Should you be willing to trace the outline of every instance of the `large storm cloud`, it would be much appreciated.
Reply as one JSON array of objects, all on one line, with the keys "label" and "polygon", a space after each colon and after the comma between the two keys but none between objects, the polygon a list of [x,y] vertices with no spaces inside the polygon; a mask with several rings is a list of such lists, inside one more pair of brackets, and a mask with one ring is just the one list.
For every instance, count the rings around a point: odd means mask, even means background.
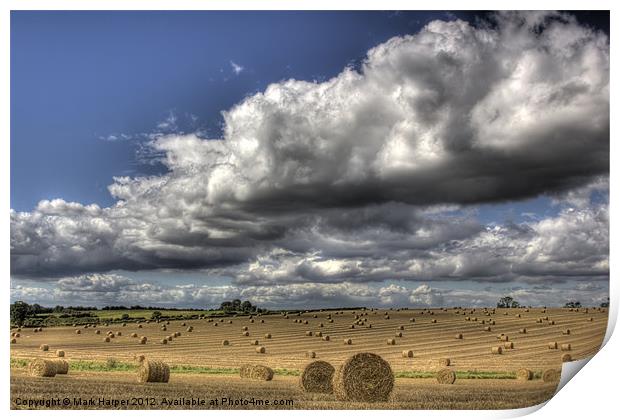
[{"label": "large storm cloud", "polygon": [[[604,34],[580,25],[569,15],[549,13],[507,13],[474,25],[461,21],[433,21],[415,35],[394,38],[370,50],[360,69],[347,68],[325,83],[291,80],[275,83],[223,113],[225,124],[222,139],[204,139],[195,134],[157,136],[150,145],[169,171],[161,176],[115,178],[109,189],[117,204],[107,208],[57,200],[42,201],[30,212],[11,211],[11,272],[15,277],[53,279],[114,270],[203,269],[231,277],[237,287],[274,287],[294,283],[353,283],[389,280],[553,281],[608,278],[608,204],[576,201],[580,192],[594,185],[604,189],[609,166],[609,40]],[[529,198],[548,194],[567,204],[557,215],[523,224],[484,225],[465,212],[449,213],[478,205]]]}]

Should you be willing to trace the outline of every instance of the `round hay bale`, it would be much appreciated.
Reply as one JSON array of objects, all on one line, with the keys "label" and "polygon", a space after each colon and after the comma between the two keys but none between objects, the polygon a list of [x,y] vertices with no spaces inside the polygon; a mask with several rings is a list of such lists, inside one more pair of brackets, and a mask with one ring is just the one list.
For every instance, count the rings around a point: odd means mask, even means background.
[{"label": "round hay bale", "polygon": [[142,324],[138,324],[138,328],[141,328],[139,329],[143,328]]},{"label": "round hay bale", "polygon": [[101,331],[99,330],[95,330],[95,334],[97,335],[101,334]]},{"label": "round hay bale", "polygon": [[273,336],[269,333],[266,333],[264,336],[264,338],[269,339],[273,338],[271,337]]},{"label": "round hay bale", "polygon": [[454,371],[450,369],[440,369],[436,374],[436,378],[438,383],[441,384],[453,384],[456,380],[456,375]]},{"label": "round hay bale", "polygon": [[571,332],[570,329],[566,329],[562,331],[562,334],[565,335],[570,335]]},{"label": "round hay bale", "polygon": [[229,341],[227,340],[223,340],[221,344],[224,346],[228,346],[229,345]]},{"label": "round hay bale", "polygon": [[547,322],[549,323],[547,324],[551,325],[555,325],[555,321],[553,320],[551,320]]},{"label": "round hay bale", "polygon": [[64,350],[57,350],[55,353],[57,357],[65,357],[65,353]]},{"label": "round hay bale", "polygon": [[309,358],[316,358],[316,353],[313,351],[306,351],[306,357]]},{"label": "round hay bale", "polygon": [[548,345],[548,349],[558,349],[558,343],[554,341],[555,342],[549,342]]},{"label": "round hay bale", "polygon": [[562,362],[568,362],[572,361],[572,357],[571,354],[567,353],[563,353],[565,354],[562,354],[561,359]]},{"label": "round hay bale", "polygon": [[69,363],[65,360],[60,359],[62,360],[53,360],[52,363],[53,363],[56,370],[56,374],[67,374],[69,370]]},{"label": "round hay bale", "polygon": [[249,331],[244,331],[242,334],[242,335],[247,337],[248,336],[250,335]]},{"label": "round hay bale", "polygon": [[189,326],[186,330],[187,332],[191,332],[193,331],[193,327],[191,326]]},{"label": "round hay bale", "polygon": [[432,323],[437,323],[437,320],[436,319],[432,319],[431,322]]},{"label": "round hay bale", "polygon": [[347,345],[351,345],[352,343],[352,339],[348,338],[347,338],[343,340],[344,344]]},{"label": "round hay bale", "polygon": [[527,332],[527,329],[525,328],[521,328],[519,331],[519,333],[524,334],[528,333]]},{"label": "round hay bale", "polygon": [[512,342],[506,342],[503,344],[503,348],[506,349],[514,349],[514,343]]},{"label": "round hay bale", "polygon": [[569,351],[573,348],[572,347],[570,343],[564,343],[566,344],[561,344],[561,350],[564,351]]},{"label": "round hay bale", "polygon": [[413,350],[403,350],[402,353],[402,357],[405,358],[413,358],[414,352],[413,354]]},{"label": "round hay bale", "polygon": [[338,399],[347,401],[374,402],[387,401],[394,386],[394,375],[390,366],[386,361],[376,354],[370,353],[358,353],[346,360],[334,374],[332,383],[334,391]]},{"label": "round hay bale", "polygon": [[138,370],[138,382],[143,383],[151,382],[168,383],[170,375],[170,370],[169,366],[165,363],[160,361],[154,361],[145,359],[141,364]]},{"label": "round hay bale", "polygon": [[75,332],[77,334],[81,334],[81,330],[80,329],[76,329]]},{"label": "round hay bale", "polygon": [[492,354],[502,354],[503,352],[503,348],[499,346],[493,346],[491,349]]},{"label": "round hay bale", "polygon": [[593,317],[591,317],[587,320],[589,320],[589,322],[593,322],[594,318],[593,320]]},{"label": "round hay bale", "polygon": [[140,364],[141,363],[146,359],[145,355],[141,354],[139,355],[134,355],[134,359],[136,362]]},{"label": "round hay bale", "polygon": [[12,338],[10,341],[11,344],[16,344],[17,342],[16,338]]},{"label": "round hay bale", "polygon": [[314,335],[317,337],[322,337],[322,335],[323,335],[321,331],[317,331]]},{"label": "round hay bale", "polygon": [[181,332],[178,331],[174,333],[175,338],[176,337],[180,337],[182,335]]},{"label": "round hay bale", "polygon": [[250,345],[254,345],[255,346],[259,344],[259,341],[257,340],[251,340],[250,343]]},{"label": "round hay bale", "polygon": [[387,339],[387,344],[390,345],[394,345],[396,344],[396,340],[392,338],[391,339]]},{"label": "round hay bale", "polygon": [[260,323],[264,323],[266,322],[262,319],[261,318]]},{"label": "round hay bale", "polygon": [[116,334],[116,336],[122,336],[122,332],[121,331],[117,331]]},{"label": "round hay bale", "polygon": [[516,371],[516,376],[517,380],[526,381],[532,380],[533,378],[533,372],[530,370],[525,368],[521,368]]},{"label": "round hay bale", "polygon": [[164,324],[161,328],[162,331],[167,331],[167,328]]},{"label": "round hay bale", "polygon": [[140,339],[139,343],[143,345],[147,343],[147,337],[143,336]]},{"label": "round hay bale", "polygon": [[49,351],[49,345],[47,344],[41,344],[39,348],[42,351]]},{"label": "round hay bale", "polygon": [[485,332],[491,332],[491,328],[492,327],[488,326],[483,329]]},{"label": "round hay bale", "polygon": [[131,334],[132,339],[133,338],[137,338],[138,337],[137,332],[136,334],[135,332]]},{"label": "round hay bale", "polygon": [[463,339],[463,335],[462,333],[458,333],[455,335],[455,339]]},{"label": "round hay bale", "polygon": [[333,393],[332,379],[335,372],[334,368],[330,363],[323,361],[316,361],[306,365],[300,377],[300,386],[305,392],[322,393],[329,394]]},{"label": "round hay bale", "polygon": [[103,339],[104,340],[102,341],[107,343],[111,341],[109,340],[111,340],[109,336],[107,336]]},{"label": "round hay bale", "polygon": [[448,358],[441,358],[438,360],[438,364],[441,366],[450,366],[451,364],[451,360]]},{"label": "round hay bale", "polygon": [[305,334],[307,336],[311,336],[313,335],[312,331],[306,331]]},{"label": "round hay bale", "polygon": [[322,340],[325,341],[330,341],[330,336],[328,335],[326,335],[322,337]]},{"label": "round hay bale", "polygon": [[166,338],[162,338],[164,339],[161,339],[160,343],[163,344],[168,344],[168,340]]},{"label": "round hay bale", "polygon": [[542,380],[545,382],[559,382],[561,375],[561,370],[557,369],[548,369],[543,372],[542,376]]},{"label": "round hay bale", "polygon": [[35,359],[29,363],[28,368],[28,372],[30,376],[39,377],[54,377],[56,374],[56,365],[51,360],[41,359]]},{"label": "round hay bale", "polygon": [[502,334],[500,340],[503,341],[507,341],[505,342],[509,341],[509,336],[505,335]]},{"label": "round hay bale", "polygon": [[247,326],[243,326],[242,329],[242,331],[248,331],[248,327]]},{"label": "round hay bale", "polygon": [[256,347],[255,352],[256,350],[256,353],[264,354],[266,352],[266,348],[263,346],[258,346],[260,347]]},{"label": "round hay bale", "polygon": [[255,380],[271,381],[273,378],[274,373],[272,369],[266,366],[260,365],[243,365],[240,369],[240,377]]}]

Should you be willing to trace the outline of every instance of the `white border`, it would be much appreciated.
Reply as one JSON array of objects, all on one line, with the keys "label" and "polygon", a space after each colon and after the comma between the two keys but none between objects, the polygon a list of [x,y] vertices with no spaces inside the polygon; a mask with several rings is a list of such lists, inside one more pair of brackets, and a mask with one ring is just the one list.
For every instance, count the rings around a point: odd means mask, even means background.
[{"label": "white border", "polygon": [[[0,128],[3,132],[2,141],[3,150],[0,154],[0,169],[4,188],[1,198],[2,207],[7,211],[10,207],[9,185],[10,181],[9,159],[10,59],[10,10],[244,10],[340,10],[351,9],[374,10],[427,10],[564,9],[611,10],[611,33],[615,34],[619,27],[617,13],[613,6],[619,2],[591,0],[587,2],[531,0],[517,1],[470,1],[466,3],[453,0],[436,0],[431,3],[416,3],[404,0],[299,0],[295,1],[277,0],[100,0],[5,0],[0,3],[2,13],[0,20],[0,51],[2,98],[0,102]],[[617,336],[611,335],[617,318],[619,298],[617,287],[613,282],[610,286],[611,301],[610,322],[606,337],[606,346],[588,363],[588,367],[579,373],[579,379],[571,381],[541,409],[537,407],[518,410],[458,411],[395,410],[391,411],[282,411],[272,410],[247,412],[239,411],[182,411],[183,416],[202,419],[206,416],[220,418],[244,418],[295,419],[318,416],[333,418],[351,415],[378,418],[389,416],[394,420],[408,419],[412,416],[441,419],[458,417],[462,419],[506,418],[525,415],[531,412],[530,419],[541,419],[549,416],[570,418],[600,416],[605,418],[615,411],[617,394],[616,379],[620,370],[614,356],[620,352],[620,345]],[[4,407],[12,417],[33,418],[39,414],[33,411],[9,411],[9,344],[5,343],[2,352],[4,362],[1,367],[4,379],[3,385]],[[1,233],[4,240],[0,263],[4,269],[5,287],[8,301],[10,233],[9,218],[5,216],[0,222]],[[614,214],[610,220],[611,246],[610,264],[613,270],[615,259],[615,239],[618,235]],[[47,411],[43,414],[49,418],[71,419],[83,415],[78,411]],[[611,42],[612,98],[615,88],[617,42]],[[169,413],[159,410],[149,411],[148,416],[155,419],[169,417]],[[111,415],[109,411],[89,412],[88,417],[105,418]],[[612,140],[611,145],[611,162],[617,163],[617,148]],[[8,307],[0,312],[3,325],[9,324]],[[134,412],[114,411],[113,415],[128,418],[135,416]],[[611,190],[616,186],[616,171],[611,164]],[[616,192],[610,194],[610,209],[616,209]],[[612,135],[617,132],[615,119],[611,118]]]}]

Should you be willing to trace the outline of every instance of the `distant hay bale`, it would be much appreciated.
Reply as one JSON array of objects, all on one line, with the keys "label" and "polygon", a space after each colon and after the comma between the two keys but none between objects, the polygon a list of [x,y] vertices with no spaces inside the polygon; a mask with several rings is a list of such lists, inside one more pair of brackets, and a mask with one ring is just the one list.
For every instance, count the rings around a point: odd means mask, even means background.
[{"label": "distant hay bale", "polygon": [[45,351],[49,351],[49,345],[47,344],[41,344],[39,348],[40,350]]},{"label": "distant hay bale", "polygon": [[351,345],[352,343],[352,339],[348,338],[347,338],[343,340],[344,344],[347,345]]},{"label": "distant hay bale", "polygon": [[312,351],[306,351],[306,353],[305,353],[307,358],[316,358],[316,352]]},{"label": "distant hay bale", "polygon": [[140,364],[141,363],[146,359],[145,355],[141,354],[139,355],[134,355],[134,359],[136,362]]},{"label": "distant hay bale", "polygon": [[142,324],[138,324],[138,328],[141,328],[139,329],[143,328]]},{"label": "distant hay bale", "polygon": [[59,359],[61,360],[53,360],[52,362],[54,365],[55,370],[56,368],[56,374],[67,374],[69,370],[69,363],[65,360]]},{"label": "distant hay bale", "polygon": [[565,335],[570,335],[571,332],[570,329],[566,329],[562,331],[562,334]]},{"label": "distant hay bale", "polygon": [[234,322],[231,320],[229,320],[228,323],[231,324]]},{"label": "distant hay bale", "polygon": [[101,334],[101,331],[99,330],[95,330],[95,334],[97,335]]},{"label": "distant hay bale", "polygon": [[400,325],[399,328],[399,330],[404,330],[405,328],[405,326],[404,325]]},{"label": "distant hay bale", "polygon": [[564,343],[566,344],[561,344],[561,350],[564,351],[569,351],[573,348],[572,347],[570,343]]},{"label": "distant hay bale", "polygon": [[55,353],[57,357],[65,357],[65,351],[63,350],[56,350],[56,352]]},{"label": "distant hay bale", "polygon": [[391,339],[387,339],[387,344],[390,345],[394,345],[396,344],[396,340],[392,338]]},{"label": "distant hay bale", "polygon": [[143,336],[140,339],[139,343],[143,345],[147,343],[147,337]]},{"label": "distant hay bale", "polygon": [[554,320],[550,320],[549,322],[548,320],[548,325],[555,325],[555,321]]},{"label": "distant hay bale", "polygon": [[397,337],[401,337],[403,336],[402,332],[398,332],[394,335]]},{"label": "distant hay bale", "polygon": [[572,357],[571,354],[567,353],[563,353],[565,354],[562,354],[561,359],[562,362],[568,362],[572,361]]},{"label": "distant hay bale", "polygon": [[322,340],[325,341],[330,341],[330,336],[328,335],[326,335],[322,337]]},{"label": "distant hay bale", "polygon": [[411,318],[408,320],[412,323],[416,322],[415,321],[415,318]]},{"label": "distant hay bale", "polygon": [[17,342],[16,338],[12,338],[10,341],[11,344],[16,344]]},{"label": "distant hay bale", "polygon": [[115,338],[115,334],[113,333],[109,333],[107,336],[110,338]]},{"label": "distant hay bale", "polygon": [[307,336],[311,336],[313,335],[312,331],[306,331],[305,334]]},{"label": "distant hay bale", "polygon": [[170,370],[169,366],[165,363],[160,361],[154,361],[145,359],[141,364],[138,370],[138,381],[141,383],[153,382],[164,383],[168,383],[170,375]]},{"label": "distant hay bale", "polygon": [[255,351],[257,352],[255,353],[259,353],[262,354],[266,352],[266,348],[263,346],[258,346],[260,347],[256,347]]},{"label": "distant hay bale", "polygon": [[492,354],[502,354],[503,352],[503,348],[499,346],[493,346],[491,349]]},{"label": "distant hay bale", "polygon": [[221,344],[224,346],[228,346],[229,345],[229,341],[227,340],[223,340]]},{"label": "distant hay bale", "polygon": [[117,331],[116,334],[116,336],[122,336],[122,332],[121,331]]},{"label": "distant hay bale", "polygon": [[255,346],[259,344],[259,341],[257,340],[251,340],[250,343],[250,345],[254,345]]},{"label": "distant hay bale", "polygon": [[160,340],[160,343],[163,344],[168,344],[168,340],[165,338],[164,338]]},{"label": "distant hay bale", "polygon": [[517,380],[526,381],[532,380],[533,378],[533,372],[530,370],[525,368],[521,368],[516,371],[516,376]]},{"label": "distant hay bale", "polygon": [[261,318],[260,323],[265,323],[265,321],[266,320],[262,319]]},{"label": "distant hay bale", "polygon": [[244,331],[242,334],[242,335],[247,337],[248,336],[250,335],[249,331]]},{"label": "distant hay bale", "polygon": [[177,331],[174,333],[174,337],[180,337],[182,335],[181,332]]},{"label": "distant hay bale", "polygon": [[269,339],[273,338],[271,337],[273,336],[269,333],[266,333],[264,336],[264,338]]},{"label": "distant hay bale", "polygon": [[104,337],[103,342],[110,342],[110,340],[111,340],[109,336],[105,336],[107,337]]},{"label": "distant hay bale", "polygon": [[491,327],[489,326],[487,326],[483,328],[483,331],[487,332],[491,332]]},{"label": "distant hay bale", "polygon": [[543,372],[542,376],[542,380],[545,382],[559,382],[561,375],[561,370],[557,369],[548,369]]},{"label": "distant hay bale", "polygon": [[76,329],[75,332],[77,334],[81,334],[81,330],[80,329]]},{"label": "distant hay bale", "polygon": [[503,341],[509,341],[509,336],[507,335],[502,334],[500,340]]},{"label": "distant hay bale", "polygon": [[548,345],[548,349],[558,349],[558,343],[554,341],[555,342],[549,342]]},{"label": "distant hay bale", "polygon": [[456,375],[454,371],[450,369],[440,369],[436,374],[436,379],[439,384],[453,384],[456,380]]},{"label": "distant hay bale", "polygon": [[56,374],[56,365],[51,360],[41,359],[35,359],[28,364],[28,370],[29,376],[38,377],[54,377]]},{"label": "distant hay bale", "polygon": [[432,318],[431,323],[437,323],[437,319],[433,319]]},{"label": "distant hay bale", "polygon": [[340,400],[366,402],[375,402],[388,401],[390,395],[394,386],[394,375],[390,366],[386,361],[376,354],[370,353],[358,353],[346,360],[335,373],[333,377],[332,384],[336,397]]},{"label": "distant hay bale", "polygon": [[458,333],[455,335],[455,339],[463,339],[463,335],[462,333]]},{"label": "distant hay bale", "polygon": [[137,332],[136,334],[135,332],[131,334],[132,339],[133,338],[137,338],[138,337]]},{"label": "distant hay bale", "polygon": [[510,341],[511,342],[506,342],[503,344],[503,348],[506,349],[514,349],[514,343]]},{"label": "distant hay bale", "polygon": [[527,329],[525,328],[521,328],[519,331],[519,333],[524,334],[528,333],[527,332]]},{"label": "distant hay bale", "polygon": [[126,323],[122,323],[122,327],[126,327],[127,324]]},{"label": "distant hay bale", "polygon": [[164,324],[161,328],[161,331],[167,331],[167,328]]},{"label": "distant hay bale", "polygon": [[402,357],[405,358],[413,358],[414,352],[413,354],[413,350],[403,350],[402,353]]},{"label": "distant hay bale", "polygon": [[191,332],[193,331],[193,327],[191,326],[189,326],[186,330],[187,332]]},{"label": "distant hay bale", "polygon": [[182,321],[181,326],[185,327],[187,325],[185,324],[187,323],[183,322]]},{"label": "distant hay bale", "polygon": [[593,317],[590,317],[588,320],[591,322],[594,320]]},{"label": "distant hay bale", "polygon": [[246,364],[241,366],[240,371],[240,377],[254,380],[258,380],[269,381],[273,379],[274,373],[272,369],[266,366],[256,364],[254,365],[250,365]]},{"label": "distant hay bale", "polygon": [[450,366],[451,364],[451,359],[449,358],[441,358],[438,360],[438,364],[441,366]]},{"label": "distant hay bale", "polygon": [[242,329],[242,331],[248,331],[248,327],[247,326],[243,326]]},{"label": "distant hay bale", "polygon": [[323,361],[316,361],[308,364],[304,369],[300,377],[300,386],[304,392],[331,394],[333,393],[333,388],[332,381],[335,371],[334,367],[330,363]]}]

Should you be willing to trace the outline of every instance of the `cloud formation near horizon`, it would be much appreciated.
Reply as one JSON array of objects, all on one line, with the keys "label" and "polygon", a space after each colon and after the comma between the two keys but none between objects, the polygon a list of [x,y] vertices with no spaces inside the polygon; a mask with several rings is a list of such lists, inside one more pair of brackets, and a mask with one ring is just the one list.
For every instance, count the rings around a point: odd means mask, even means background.
[{"label": "cloud formation near horizon", "polygon": [[[432,21],[419,34],[392,39],[371,49],[359,71],[347,67],[337,76],[322,83],[294,80],[275,83],[224,112],[224,134],[222,139],[203,139],[194,134],[158,136],[151,145],[169,171],[161,176],[116,178],[108,190],[118,201],[109,208],[57,200],[42,201],[32,212],[11,212],[11,272],[15,277],[56,279],[117,270],[204,269],[233,279],[233,288],[262,287],[272,291],[283,285],[315,283],[317,288],[386,280],[459,280],[540,283],[608,279],[608,204],[591,202],[588,193],[594,190],[606,191],[609,166],[609,42],[606,35],[581,26],[569,15],[537,13],[504,13],[477,27],[462,21]],[[481,204],[524,199],[549,194],[567,205],[555,216],[526,223],[485,226],[468,215],[453,216],[449,212]]]}]

